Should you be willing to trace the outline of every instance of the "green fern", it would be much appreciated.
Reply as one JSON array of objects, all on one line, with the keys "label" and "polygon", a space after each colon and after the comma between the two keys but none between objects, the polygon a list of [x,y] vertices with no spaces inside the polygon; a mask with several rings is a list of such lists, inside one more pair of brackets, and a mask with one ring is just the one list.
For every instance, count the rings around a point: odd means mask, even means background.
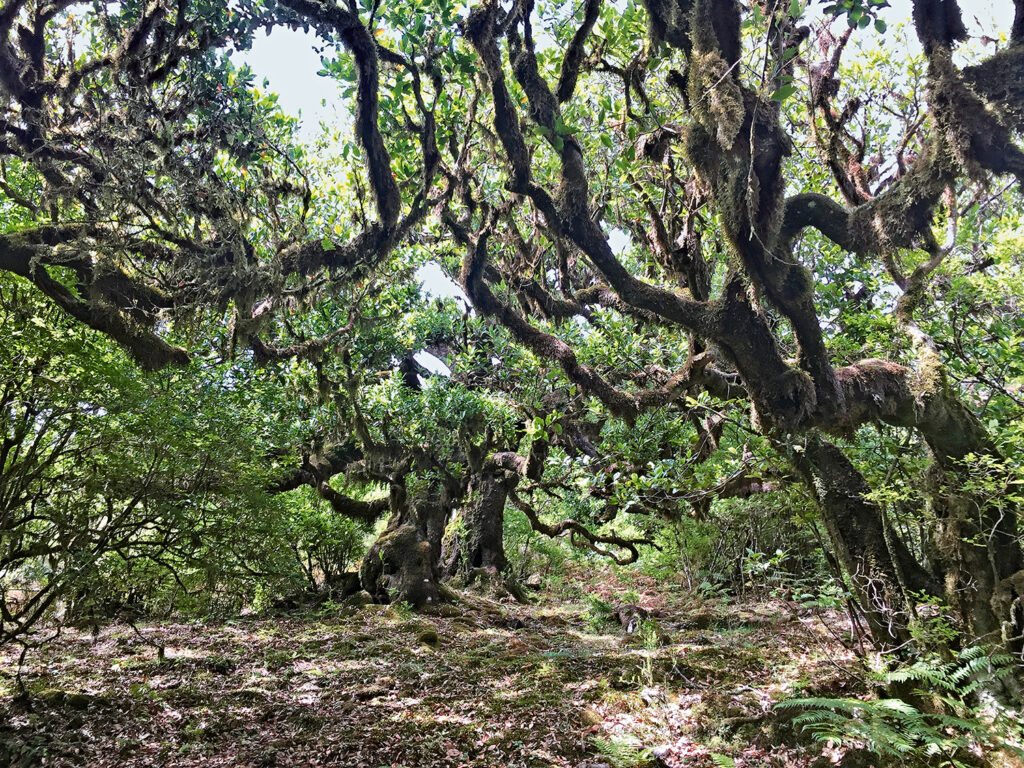
[{"label": "green fern", "polygon": [[777,704],[777,709],[798,708],[806,710],[792,721],[811,732],[815,740],[837,744],[861,743],[883,759],[918,759],[939,767],[966,768],[965,756],[978,748],[985,750],[1005,749],[1024,756],[1010,717],[1004,714],[986,717],[968,703],[970,697],[990,681],[1012,673],[1012,661],[1008,656],[988,655],[980,648],[970,648],[961,653],[955,661],[944,663],[922,660],[890,672],[885,677],[886,682],[915,683],[915,693],[942,702],[945,713],[924,713],[902,699],[885,699],[866,701],[850,698],[811,698],[793,699]]},{"label": "green fern", "polygon": [[920,660],[911,665],[889,672],[886,677],[887,682],[905,682],[918,683],[920,688],[929,689],[929,694],[939,688],[956,694],[961,699],[974,693],[987,683],[1012,673],[1013,658],[1005,654],[987,654],[983,648],[975,646],[961,652],[955,660],[947,663],[936,663],[930,660]]},{"label": "green fern", "polygon": [[610,763],[613,768],[635,768],[649,764],[651,760],[651,754],[649,750],[640,748],[637,742],[614,737],[609,739],[597,737],[591,740],[598,753]]},{"label": "green fern", "polygon": [[586,599],[588,616],[588,622],[592,628],[599,629],[606,625],[614,622],[615,608],[608,602],[595,595],[588,595]]}]

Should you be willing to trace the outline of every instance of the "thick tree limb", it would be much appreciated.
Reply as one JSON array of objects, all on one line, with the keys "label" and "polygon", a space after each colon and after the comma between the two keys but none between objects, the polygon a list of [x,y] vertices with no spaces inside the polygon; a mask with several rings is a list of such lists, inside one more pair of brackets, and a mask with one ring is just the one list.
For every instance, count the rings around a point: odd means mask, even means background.
[{"label": "thick tree limb", "polygon": [[28,243],[17,235],[0,236],[0,268],[26,278],[58,306],[83,324],[109,336],[125,348],[134,360],[145,370],[155,370],[171,365],[186,365],[189,361],[188,353],[183,349],[169,344],[156,334],[135,323],[123,314],[119,308],[109,303],[101,295],[89,300],[81,299],[60,281],[54,278],[39,260],[40,255],[49,251],[49,246],[37,246]]},{"label": "thick tree limb", "polygon": [[967,30],[963,22],[959,6],[955,0],[913,0],[913,18],[918,37],[927,55],[933,53],[937,47],[951,48],[956,42],[961,42],[967,39]]},{"label": "thick tree limb", "polygon": [[586,392],[597,396],[617,415],[632,421],[642,410],[667,404],[700,382],[720,392],[728,390],[728,382],[709,365],[713,358],[709,355],[692,360],[679,371],[672,375],[659,387],[634,394],[616,387],[592,369],[579,363],[572,348],[558,337],[544,332],[529,323],[525,318],[494,295],[482,277],[486,263],[489,231],[485,231],[473,239],[459,223],[449,217],[445,220],[451,231],[465,244],[466,252],[460,277],[460,282],[475,307],[484,314],[494,316],[513,333],[517,340],[544,357],[558,362],[570,380]]},{"label": "thick tree limb", "polygon": [[378,125],[378,83],[379,77],[377,47],[373,38],[356,14],[334,3],[311,0],[282,0],[282,4],[331,31],[336,32],[353,55],[357,70],[357,96],[355,120],[355,130],[366,156],[366,165],[378,212],[382,229],[389,232],[398,220],[401,203],[401,195],[392,173],[390,156],[384,144]]},{"label": "thick tree limb", "polygon": [[[639,559],[638,545],[654,546],[654,541],[644,538],[627,539],[613,534],[601,535],[592,532],[576,520],[564,520],[553,525],[545,524],[531,505],[521,498],[515,490],[511,488],[508,499],[525,514],[534,530],[553,539],[568,534],[573,545],[591,550],[601,556],[611,558],[617,565],[625,565],[635,562]],[[625,557],[619,556],[615,552],[599,545],[609,545],[623,549],[630,553]]]},{"label": "thick tree limb", "polygon": [[564,55],[556,93],[559,104],[570,100],[575,89],[584,55],[584,45],[599,17],[602,0],[586,0],[584,8],[584,19],[581,25],[577,30],[569,44]]},{"label": "thick tree limb", "polygon": [[353,499],[338,492],[327,483],[321,483],[317,488],[318,492],[331,506],[336,513],[345,517],[367,523],[373,523],[390,509],[390,503],[388,497],[367,501]]}]

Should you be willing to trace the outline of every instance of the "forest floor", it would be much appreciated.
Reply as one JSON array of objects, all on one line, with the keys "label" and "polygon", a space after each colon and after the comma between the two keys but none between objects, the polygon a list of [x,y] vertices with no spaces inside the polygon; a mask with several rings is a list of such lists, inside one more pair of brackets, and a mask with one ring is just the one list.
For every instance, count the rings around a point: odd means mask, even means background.
[{"label": "forest floor", "polygon": [[[813,745],[772,704],[797,695],[850,695],[857,687],[851,655],[835,638],[846,629],[839,615],[801,615],[792,604],[772,599],[703,602],[643,577],[629,577],[627,583],[606,572],[573,575],[561,592],[541,593],[533,606],[477,599],[443,616],[420,616],[398,607],[329,608],[310,615],[138,626],[113,625],[97,633],[69,631],[28,655],[22,672],[29,703],[14,696],[18,649],[0,649],[0,765],[193,766],[509,767],[616,768],[647,766],[828,766],[839,757]],[[630,635],[601,611],[607,603],[621,603],[624,593],[653,615],[653,623]],[[162,661],[152,642],[166,646]]]}]

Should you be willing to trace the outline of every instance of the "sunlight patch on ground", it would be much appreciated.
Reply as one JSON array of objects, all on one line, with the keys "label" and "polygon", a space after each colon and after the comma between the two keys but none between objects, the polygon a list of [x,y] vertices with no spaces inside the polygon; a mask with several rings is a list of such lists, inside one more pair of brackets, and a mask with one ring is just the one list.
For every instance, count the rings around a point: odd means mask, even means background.
[{"label": "sunlight patch on ground", "polygon": [[[256,619],[229,624],[163,624],[141,630],[168,645],[174,658],[158,661],[153,648],[123,626],[103,633],[103,654],[117,654],[116,668],[95,663],[97,650],[86,633],[70,633],[30,658],[24,673],[30,690],[88,691],[90,716],[105,728],[75,731],[61,707],[42,706],[32,720],[3,704],[14,734],[75,750],[91,765],[114,766],[103,755],[116,755],[120,764],[249,766],[272,748],[280,765],[346,760],[344,764],[465,766],[475,768],[511,765],[575,768],[601,758],[599,746],[617,741],[662,748],[670,767],[714,768],[709,755],[716,751],[753,763],[771,753],[789,764],[809,766],[805,753],[787,747],[766,749],[759,733],[718,735],[719,723],[737,713],[760,716],[793,686],[797,666],[817,682],[842,675],[842,651],[830,645],[835,665],[826,664],[815,646],[817,631],[798,622],[773,623],[766,618],[778,605],[714,606],[713,626],[725,631],[680,629],[692,611],[684,595],[667,591],[649,597],[669,644],[652,650],[611,622],[594,628],[586,604],[571,597],[534,606],[508,606],[490,603],[452,618],[410,617],[388,607],[369,607],[340,616]],[[417,645],[417,630],[432,624],[442,640],[439,651]],[[526,625],[514,631],[506,628],[512,615]],[[0,685],[11,691],[13,673],[4,673]]]},{"label": "sunlight patch on ground", "polygon": [[167,646],[165,649],[165,657],[170,660],[179,659],[188,659],[192,660],[209,658],[211,655],[210,651],[196,648]]}]

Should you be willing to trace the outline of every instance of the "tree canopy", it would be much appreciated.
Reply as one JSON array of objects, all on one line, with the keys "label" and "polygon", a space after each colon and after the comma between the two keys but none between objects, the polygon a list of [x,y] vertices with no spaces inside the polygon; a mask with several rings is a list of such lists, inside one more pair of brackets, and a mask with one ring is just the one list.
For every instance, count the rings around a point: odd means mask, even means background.
[{"label": "tree canopy", "polygon": [[[1024,663],[1024,565],[1019,527],[1024,369],[1023,263],[1024,1],[1000,30],[969,30],[957,0],[914,0],[909,25],[888,30],[877,0],[824,3],[718,0],[504,2],[286,0],[95,2],[6,0],[0,7],[0,412],[0,590],[19,599],[1,608],[0,641],[22,636],[49,614],[97,609],[102,580],[114,571],[148,607],[266,601],[302,581],[338,583],[361,557],[359,584],[373,600],[428,607],[452,598],[450,579],[496,575],[511,594],[524,598],[505,540],[512,536],[566,537],[588,555],[627,564],[648,556],[685,571],[667,552],[672,536],[701,524],[725,536],[721,515],[747,501],[747,543],[778,504],[823,538],[823,556],[844,587],[852,615],[877,650],[898,653],[918,644],[922,607],[943,604],[954,617],[949,649],[983,644]],[[337,81],[346,123],[317,143],[306,143],[252,70],[231,60],[260,33],[288,29],[315,34],[324,77]],[[450,276],[466,299],[432,298],[416,276],[425,264]],[[1022,675],[1003,677],[999,696],[1020,699]]]}]

